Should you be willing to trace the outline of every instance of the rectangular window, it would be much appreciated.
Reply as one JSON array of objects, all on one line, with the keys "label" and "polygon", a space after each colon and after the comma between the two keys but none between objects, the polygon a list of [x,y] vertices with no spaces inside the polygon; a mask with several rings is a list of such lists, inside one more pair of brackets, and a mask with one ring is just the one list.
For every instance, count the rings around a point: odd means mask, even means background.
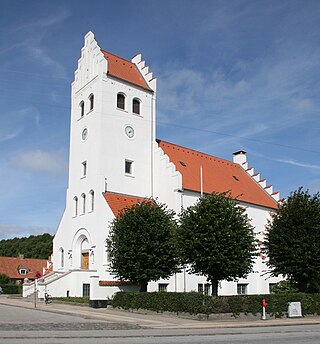
[{"label": "rectangular window", "polygon": [[204,286],[204,294],[207,295],[211,295],[211,284],[206,283]]},{"label": "rectangular window", "polygon": [[83,284],[83,297],[90,297],[90,284]]},{"label": "rectangular window", "polygon": [[20,269],[19,272],[21,275],[26,275],[27,272],[26,269]]},{"label": "rectangular window", "polygon": [[198,285],[198,291],[199,293],[203,293],[204,291],[203,285],[204,284],[200,283]]},{"label": "rectangular window", "polygon": [[85,162],[82,162],[82,168],[81,177],[85,177],[87,173],[87,161],[83,161]]},{"label": "rectangular window", "polygon": [[273,290],[276,285],[276,283],[269,283],[269,293],[271,294],[275,292]]},{"label": "rectangular window", "polygon": [[125,174],[132,175],[133,173],[133,161],[127,160],[125,160]]},{"label": "rectangular window", "polygon": [[161,292],[167,292],[167,290],[168,284],[159,283],[158,286],[158,291]]},{"label": "rectangular window", "polygon": [[246,295],[247,293],[247,286],[249,285],[245,284],[237,284],[237,294],[240,295]]}]

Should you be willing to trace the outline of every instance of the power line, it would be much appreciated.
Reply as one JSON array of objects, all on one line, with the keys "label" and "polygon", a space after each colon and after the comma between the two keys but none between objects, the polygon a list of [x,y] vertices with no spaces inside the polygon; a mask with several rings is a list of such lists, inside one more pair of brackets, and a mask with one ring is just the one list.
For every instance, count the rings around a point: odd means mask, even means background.
[{"label": "power line", "polygon": [[[172,127],[189,130],[194,131],[204,132],[221,136],[230,137],[253,142],[270,145],[301,151],[313,153],[320,154],[320,151],[308,149],[305,148],[288,145],[278,143],[245,137],[243,136],[220,132],[212,130],[193,127],[186,126],[178,124],[158,121],[156,121],[157,124]],[[70,110],[70,107],[66,107],[64,106],[46,103],[42,103],[36,102],[38,103],[34,105],[44,105],[66,109]],[[14,92],[29,94],[33,91],[30,92],[22,90],[16,91]],[[119,117],[119,115],[106,114],[100,113],[104,116],[112,116]],[[69,98],[66,96],[60,96],[60,97]],[[146,121],[150,121],[144,118],[141,118]],[[7,91],[4,88],[3,91]],[[312,129],[318,129],[313,127]],[[46,95],[45,93],[41,95]]]},{"label": "power line", "polygon": [[156,122],[159,124],[166,125],[168,126],[177,127],[189,130],[204,132],[216,134],[217,135],[231,137],[250,141],[277,146],[291,149],[298,150],[315,153],[320,154],[320,151],[312,150],[294,146],[277,143],[273,142],[260,140],[241,136],[234,135],[226,133],[223,133],[211,130],[185,126],[180,125],[172,123],[166,123],[158,121]]}]

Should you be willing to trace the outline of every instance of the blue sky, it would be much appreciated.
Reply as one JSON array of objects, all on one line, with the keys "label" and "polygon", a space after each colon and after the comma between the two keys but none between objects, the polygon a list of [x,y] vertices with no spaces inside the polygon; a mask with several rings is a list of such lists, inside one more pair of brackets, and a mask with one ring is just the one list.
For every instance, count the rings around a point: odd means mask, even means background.
[{"label": "blue sky", "polygon": [[158,80],[157,124],[157,137],[227,159],[232,159],[232,152],[241,149],[246,150],[250,165],[284,197],[302,185],[313,193],[320,190],[320,0],[232,1],[201,0],[82,1],[34,1],[2,0],[0,16],[0,122],[0,239],[46,232],[54,233],[64,210],[67,173],[70,106],[70,86],[83,43],[83,35],[92,30],[101,48],[128,59],[140,52]]}]

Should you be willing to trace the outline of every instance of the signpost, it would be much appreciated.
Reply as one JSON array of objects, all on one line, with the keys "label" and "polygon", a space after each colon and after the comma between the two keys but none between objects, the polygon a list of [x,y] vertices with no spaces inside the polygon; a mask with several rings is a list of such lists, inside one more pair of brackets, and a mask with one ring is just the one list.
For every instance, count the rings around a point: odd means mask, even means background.
[{"label": "signpost", "polygon": [[266,299],[262,299],[262,318],[260,319],[264,320],[267,320],[266,313],[266,305],[267,307]]}]

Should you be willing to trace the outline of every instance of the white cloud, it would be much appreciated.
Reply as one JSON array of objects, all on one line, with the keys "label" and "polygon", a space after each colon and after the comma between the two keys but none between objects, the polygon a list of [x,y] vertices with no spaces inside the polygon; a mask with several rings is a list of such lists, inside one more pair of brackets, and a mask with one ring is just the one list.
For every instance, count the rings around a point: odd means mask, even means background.
[{"label": "white cloud", "polygon": [[34,122],[39,129],[41,117],[38,110],[32,106],[29,106],[16,111],[9,111],[7,112],[3,111],[2,119],[2,123],[0,129],[0,142],[2,142],[14,139],[20,135],[31,120]]},{"label": "white cloud", "polygon": [[0,142],[3,142],[11,140],[17,137],[18,137],[21,132],[21,130],[17,130],[12,132],[6,133],[1,133],[0,140]]},{"label": "white cloud", "polygon": [[0,224],[0,239],[8,239],[16,237],[27,237],[31,235],[38,235],[46,233],[52,233],[52,230],[47,227],[29,226],[26,227],[22,226],[16,226],[12,225]]},{"label": "white cloud", "polygon": [[288,164],[305,168],[310,169],[320,169],[320,165],[316,165],[312,164],[304,163],[293,160],[285,159],[280,159],[268,158],[271,160],[283,163]]},{"label": "white cloud", "polygon": [[313,194],[319,192],[320,192],[320,179],[315,179],[311,180],[307,183],[306,188],[309,189],[310,193]]},{"label": "white cloud", "polygon": [[53,59],[45,48],[45,39],[46,35],[53,27],[58,25],[70,17],[71,13],[68,9],[58,9],[57,14],[53,14],[49,17],[41,18],[37,20],[26,22],[19,26],[15,25],[12,29],[6,29],[7,35],[14,37],[11,41],[12,45],[0,46],[0,54],[4,54],[12,51],[14,52],[24,50],[25,53],[29,54],[32,61],[38,62],[46,67],[51,67],[53,73],[52,74],[59,77],[65,77],[66,73],[64,65]]},{"label": "white cloud", "polygon": [[12,32],[16,32],[21,31],[25,32],[36,29],[44,29],[53,26],[62,22],[72,15],[70,11],[66,9],[61,9],[63,10],[58,10],[56,14],[51,15],[50,17],[41,18],[37,20],[33,20],[25,23],[19,26],[15,26],[12,31]]},{"label": "white cloud", "polygon": [[29,52],[32,58],[36,60],[42,64],[42,65],[47,66],[52,68],[58,76],[62,76],[66,75],[65,68],[65,67],[50,57],[48,53],[46,52],[44,48],[39,45],[38,46],[28,47]]},{"label": "white cloud", "polygon": [[35,150],[33,151],[28,151],[12,157],[9,161],[15,166],[38,172],[44,172],[52,174],[58,174],[66,172],[67,160],[65,153],[62,150],[50,152],[39,150]]}]

